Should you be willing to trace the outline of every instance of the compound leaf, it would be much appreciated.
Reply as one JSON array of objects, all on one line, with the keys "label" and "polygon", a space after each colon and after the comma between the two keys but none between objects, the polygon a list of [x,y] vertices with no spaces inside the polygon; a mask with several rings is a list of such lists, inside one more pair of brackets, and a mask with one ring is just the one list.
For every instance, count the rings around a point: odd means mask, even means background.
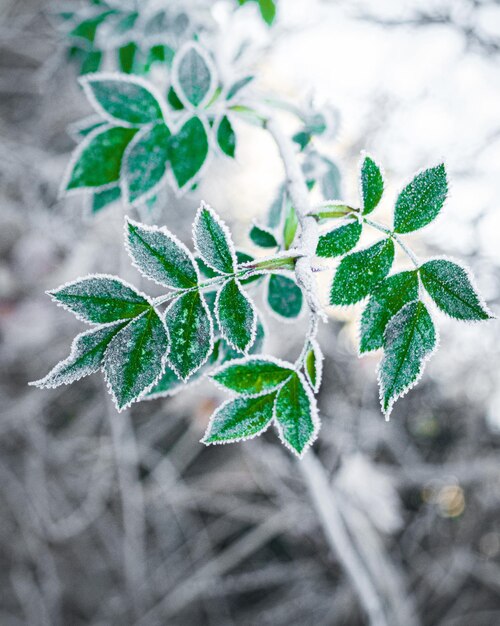
[{"label": "compound leaf", "polygon": [[90,188],[100,188],[119,181],[122,161],[125,150],[137,131],[129,128],[116,127],[103,129],[99,127],[88,136],[77,148],[68,169],[62,189],[67,190]]},{"label": "compound leaf", "polygon": [[125,326],[128,322],[118,322],[92,329],[78,335],[73,342],[70,354],[67,358],[59,363],[43,378],[30,384],[42,388],[55,388],[64,384],[69,384],[78,380],[99,370],[107,347],[114,336]]},{"label": "compound leaf", "polygon": [[75,314],[82,321],[99,324],[103,324],[137,317],[152,307],[143,295],[117,277],[106,275],[92,275],[66,284],[56,290],[47,292],[56,302]]},{"label": "compound leaf", "polygon": [[446,259],[434,259],[427,262],[420,267],[420,275],[424,286],[438,307],[451,317],[462,320],[485,320],[492,316],[471,282],[471,278],[467,270],[456,263]]},{"label": "compound leaf", "polygon": [[207,103],[213,95],[216,86],[215,81],[215,72],[212,61],[203,48],[194,42],[189,42],[176,54],[173,67],[173,82],[175,90],[183,103],[187,106],[200,107]]},{"label": "compound leaf", "polygon": [[246,353],[253,343],[255,336],[257,319],[254,305],[236,279],[230,279],[224,283],[218,294],[215,305],[217,321],[222,335],[232,347],[244,353]]},{"label": "compound leaf", "polygon": [[436,345],[436,333],[433,322],[424,304],[419,301],[414,301],[407,304],[395,315],[391,319],[387,325],[384,336],[384,355],[379,368],[379,379],[381,404],[387,420],[391,412],[394,402],[417,383],[422,373],[425,362],[431,355]]},{"label": "compound leaf", "polygon": [[277,395],[274,409],[274,413],[280,437],[285,445],[300,457],[305,453],[307,446],[311,445],[317,435],[318,425],[317,409],[315,399],[304,378],[301,373],[293,373],[289,380],[280,388]]},{"label": "compound leaf", "polygon": [[223,153],[232,158],[235,158],[236,144],[236,135],[232,125],[228,117],[224,116],[220,122],[217,131],[217,142]]},{"label": "compound leaf", "polygon": [[342,259],[335,275],[330,294],[330,304],[335,305],[348,305],[353,304],[363,299],[373,291],[389,272],[394,259],[394,245],[392,239],[384,239],[366,249],[350,254]]},{"label": "compound leaf", "polygon": [[394,220],[394,230],[398,233],[408,233],[423,227],[433,221],[440,211],[446,199],[448,190],[447,178],[444,163],[435,167],[425,170],[418,174],[414,178],[401,192],[396,202]]},{"label": "compound leaf", "polygon": [[267,357],[255,356],[245,359],[234,360],[225,365],[211,376],[215,382],[224,387],[239,394],[246,395],[260,395],[264,393],[268,393],[275,390],[293,374],[293,365]]},{"label": "compound leaf", "polygon": [[360,353],[364,353],[378,349],[383,346],[384,331],[391,317],[397,313],[404,305],[418,298],[418,277],[416,271],[405,271],[390,276],[383,281],[371,296],[363,312],[361,320]]},{"label": "compound leaf", "polygon": [[302,310],[303,298],[302,290],[298,286],[292,279],[280,274],[271,274],[268,285],[267,301],[272,310],[281,317],[287,319],[293,319],[299,316]]},{"label": "compound leaf", "polygon": [[320,236],[316,252],[317,256],[325,258],[331,258],[345,254],[355,247],[360,238],[362,230],[362,224],[356,220],[336,228]]},{"label": "compound leaf", "polygon": [[372,212],[380,202],[384,191],[384,180],[380,168],[371,157],[365,156],[361,167],[360,178],[360,185],[363,209],[362,214],[366,215]]},{"label": "compound leaf", "polygon": [[207,445],[212,444],[242,441],[257,436],[266,430],[272,421],[273,417],[273,407],[276,393],[255,397],[242,397],[227,401],[216,410],[211,419],[202,442]]},{"label": "compound leaf", "polygon": [[138,126],[161,120],[163,116],[162,108],[153,86],[141,78],[124,74],[111,74],[103,73],[99,74],[88,75],[82,78],[81,82],[88,100],[99,114],[117,124],[127,124],[133,126]]},{"label": "compound leaf", "polygon": [[185,245],[181,242],[165,228],[147,226],[127,219],[126,224],[127,249],[135,265],[144,276],[162,285],[176,289],[189,289],[195,287],[198,283],[198,273],[194,259]]},{"label": "compound leaf", "polygon": [[178,186],[181,190],[190,183],[192,184],[195,177],[201,169],[208,155],[209,150],[208,137],[205,127],[198,117],[193,117],[184,123],[179,132],[171,136],[168,145],[168,152],[173,174]]},{"label": "compound leaf", "polygon": [[175,300],[166,311],[165,316],[166,323],[172,343],[168,359],[171,366],[179,377],[185,381],[208,360],[213,348],[213,326],[207,305],[202,295],[198,290],[186,293]]},{"label": "compound leaf", "polygon": [[217,272],[223,274],[232,274],[236,269],[237,263],[236,254],[229,230],[225,224],[210,206],[202,202],[195,219],[193,226],[193,234],[195,247],[205,263],[211,268]]},{"label": "compound leaf", "polygon": [[164,179],[168,161],[168,141],[171,135],[170,131],[163,123],[159,123],[145,129],[137,134],[128,146],[124,156],[121,174],[123,187],[125,191],[124,195],[129,203],[133,204],[143,199],[146,195],[150,197],[159,187]]},{"label": "compound leaf", "polygon": [[162,373],[168,348],[168,334],[162,321],[154,309],[151,309],[127,324],[111,341],[105,352],[103,367],[106,379],[118,410],[121,411],[148,391],[156,382]]}]

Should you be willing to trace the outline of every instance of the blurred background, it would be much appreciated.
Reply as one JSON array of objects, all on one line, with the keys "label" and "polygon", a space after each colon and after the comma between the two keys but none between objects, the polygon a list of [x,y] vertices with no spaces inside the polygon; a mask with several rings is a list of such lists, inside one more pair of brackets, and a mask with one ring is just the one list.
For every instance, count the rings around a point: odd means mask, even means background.
[{"label": "blurred background", "polygon": [[[329,323],[321,328],[320,341],[326,356],[324,380],[319,396],[322,426],[310,474],[270,434],[242,444],[207,449],[199,443],[211,412],[224,396],[207,381],[169,398],[140,403],[118,416],[107,396],[101,376],[94,375],[68,387],[43,392],[27,386],[67,355],[81,324],[50,301],[43,291],[91,271],[116,273],[140,286],[140,276],[122,260],[122,211],[117,203],[91,218],[80,197],[57,200],[58,186],[74,145],[66,127],[91,112],[76,82],[79,67],[69,56],[57,4],[38,0],[0,0],[0,624],[8,626],[201,625],[495,626],[500,620],[500,330],[495,320],[478,325],[453,322],[436,313],[442,343],[418,386],[397,405],[388,424],[379,409],[376,375],[378,353],[358,359],[356,343],[360,309],[329,310]],[[229,2],[183,2],[189,17],[210,28],[220,67],[244,35],[251,41],[244,62],[256,73],[259,90],[270,90],[293,102],[310,101],[332,113],[334,132],[317,140],[341,171],[337,192],[347,201],[356,202],[359,150],[368,149],[384,165],[389,189],[378,217],[389,221],[396,192],[415,171],[445,158],[452,182],[450,198],[438,221],[410,238],[417,255],[454,255],[469,264],[494,313],[500,312],[500,2],[493,0],[307,0],[281,0],[272,30],[261,21],[255,1],[234,12]],[[266,215],[284,175],[274,146],[263,131],[240,122],[237,161],[214,159],[199,189],[181,201],[169,193],[143,220],[170,226],[188,242],[189,227],[201,197],[214,206],[232,226],[237,245],[255,254],[247,235],[251,220]],[[268,318],[268,350],[279,357],[294,358],[300,349],[305,321],[287,326]],[[329,503],[329,521],[318,510],[318,497]]]}]

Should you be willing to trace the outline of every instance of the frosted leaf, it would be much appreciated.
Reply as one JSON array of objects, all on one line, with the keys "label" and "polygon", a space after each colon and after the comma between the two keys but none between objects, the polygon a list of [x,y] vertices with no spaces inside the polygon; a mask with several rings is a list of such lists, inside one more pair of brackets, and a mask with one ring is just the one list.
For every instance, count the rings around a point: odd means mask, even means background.
[{"label": "frosted leaf", "polygon": [[255,224],[254,223],[250,231],[249,236],[253,243],[258,246],[264,248],[273,248],[278,247],[278,243],[274,234],[271,229]]},{"label": "frosted leaf", "polygon": [[55,290],[47,292],[56,302],[75,314],[82,321],[101,324],[137,317],[152,307],[145,297],[119,278],[107,275],[90,275],[90,276],[70,282]]},{"label": "frosted leaf", "polygon": [[88,99],[96,111],[106,119],[117,125],[127,125],[135,126],[147,124],[164,119],[161,103],[161,98],[152,84],[136,76],[108,73],[100,73],[88,75],[80,79],[81,84]]},{"label": "frosted leaf", "polygon": [[184,190],[185,187],[195,182],[195,178],[199,173],[207,158],[209,151],[209,146],[207,132],[205,127],[201,120],[197,117],[192,117],[185,122],[179,131],[171,136],[168,145],[168,150],[169,158],[173,174],[179,190]]},{"label": "frosted leaf", "polygon": [[107,347],[113,337],[125,326],[127,322],[120,322],[85,331],[75,338],[72,345],[70,355],[64,360],[59,363],[43,378],[29,384],[42,388],[55,388],[64,384],[69,384],[78,380],[99,370]]},{"label": "frosted leaf", "polygon": [[492,315],[474,288],[470,274],[465,268],[447,259],[433,259],[422,265],[419,270],[422,283],[438,307],[444,312],[455,319],[466,320],[482,320],[489,319]]},{"label": "frosted leaf", "polygon": [[156,382],[162,373],[168,349],[168,334],[162,321],[154,309],[150,310],[132,321],[112,339],[105,353],[103,367],[106,380],[118,410],[122,410],[143,396]]},{"label": "frosted leaf", "polygon": [[318,393],[319,389],[321,385],[323,368],[323,361],[324,357],[320,347],[317,341],[312,338],[309,342],[309,347],[306,353],[304,364],[304,370],[306,378],[314,393]]},{"label": "frosted leaf", "polygon": [[298,227],[298,218],[295,209],[288,198],[286,197],[284,205],[283,234],[283,246],[286,251],[292,246]]},{"label": "frosted leaf", "polygon": [[175,56],[172,71],[172,79],[174,88],[183,104],[188,107],[202,107],[208,103],[213,95],[216,87],[216,74],[214,66],[210,58],[204,49],[195,42],[189,42],[180,49]]},{"label": "frosted leaf", "polygon": [[93,214],[97,213],[107,206],[117,201],[121,198],[121,188],[117,185],[96,193],[92,195],[91,210]]},{"label": "frosted leaf", "polygon": [[74,152],[62,184],[61,192],[89,188],[103,188],[113,186],[119,181],[122,161],[125,150],[137,131],[136,129],[118,127],[108,128],[98,127],[81,142]]},{"label": "frosted leaf", "polygon": [[421,376],[425,362],[429,359],[436,346],[436,332],[431,318],[424,304],[419,301],[414,301],[405,305],[388,323],[384,335],[384,356],[379,367],[379,378],[380,394],[382,409],[388,419],[395,401],[402,396],[417,383]]},{"label": "frosted leaf", "polygon": [[196,249],[206,264],[215,271],[222,274],[231,274],[236,270],[237,264],[236,254],[230,233],[227,227],[220,218],[210,206],[203,202],[198,210],[193,226],[193,236]]},{"label": "frosted leaf", "polygon": [[303,299],[302,289],[290,278],[280,274],[272,274],[269,279],[267,297],[267,301],[272,311],[282,318],[289,320],[297,318],[302,311]]},{"label": "frosted leaf", "polygon": [[251,346],[255,338],[256,326],[257,321],[255,308],[252,302],[236,279],[230,279],[224,283],[218,294],[215,304],[215,309],[217,321],[222,335],[230,345],[241,352],[246,353]]},{"label": "frosted leaf", "polygon": [[179,377],[185,381],[208,360],[213,348],[213,324],[208,308],[202,294],[196,291],[186,293],[175,300],[165,312],[165,319],[171,340],[171,347],[168,359],[171,366]]},{"label": "frosted leaf", "polygon": [[374,160],[370,156],[366,155],[363,160],[360,173],[360,187],[363,210],[362,211],[363,215],[367,215],[373,211],[379,203],[382,197],[384,190],[384,182],[381,170]]},{"label": "frosted leaf", "polygon": [[267,429],[273,420],[273,408],[275,397],[275,393],[252,398],[242,397],[227,401],[217,409],[211,418],[204,437],[201,441],[207,445],[243,441],[259,435]]},{"label": "frosted leaf", "polygon": [[67,132],[76,143],[78,143],[84,138],[99,127],[103,127],[105,125],[109,127],[108,121],[102,119],[100,115],[94,114],[90,116],[71,124],[67,128]]},{"label": "frosted leaf", "polygon": [[232,125],[228,117],[227,116],[223,116],[217,128],[217,143],[224,154],[229,157],[234,158],[236,149],[236,135]]},{"label": "frosted leaf", "polygon": [[290,378],[280,389],[277,395],[274,410],[274,415],[280,438],[287,447],[300,457],[304,454],[308,446],[312,444],[317,435],[319,424],[315,399],[304,378],[301,373],[294,373]]},{"label": "frosted leaf", "polygon": [[234,392],[247,396],[268,393],[275,390],[293,374],[293,365],[270,357],[259,355],[229,362],[210,376],[219,385]]},{"label": "frosted leaf", "polygon": [[138,201],[143,201],[156,193],[164,181],[168,160],[168,141],[171,135],[169,129],[164,124],[160,123],[145,129],[135,136],[128,146],[124,156],[121,173],[124,196],[132,205]]},{"label": "frosted leaf", "polygon": [[334,229],[320,236],[316,252],[317,256],[325,258],[331,258],[345,254],[355,247],[360,238],[362,230],[362,225],[357,219]]},{"label": "frosted leaf", "polygon": [[233,83],[228,90],[226,95],[226,99],[229,100],[233,99],[236,95],[240,93],[248,84],[254,80],[254,76],[247,76],[240,79]]},{"label": "frosted leaf", "polygon": [[400,193],[396,202],[394,218],[394,231],[398,233],[408,233],[423,227],[435,219],[443,206],[447,196],[448,188],[447,178],[444,163],[435,167],[425,170],[417,174],[414,178]]},{"label": "frosted leaf", "polygon": [[389,272],[394,259],[394,244],[392,239],[384,239],[366,249],[350,254],[343,258],[336,272],[330,294],[330,304],[335,305],[348,305],[353,304],[363,299],[373,291]]},{"label": "frosted leaf", "polygon": [[188,289],[196,286],[199,280],[195,261],[187,247],[165,228],[147,226],[126,218],[126,245],[134,264],[144,276],[162,285],[176,289]]},{"label": "frosted leaf", "polygon": [[405,271],[390,276],[383,281],[371,296],[362,314],[360,333],[360,354],[381,348],[383,344],[384,332],[389,319],[394,315],[406,304],[418,298],[418,277],[416,271]]}]

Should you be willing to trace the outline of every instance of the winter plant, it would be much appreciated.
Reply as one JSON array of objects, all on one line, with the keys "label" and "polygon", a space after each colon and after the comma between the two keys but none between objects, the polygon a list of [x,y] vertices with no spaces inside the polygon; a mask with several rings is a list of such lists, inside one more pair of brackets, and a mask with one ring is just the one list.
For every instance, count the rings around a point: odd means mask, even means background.
[{"label": "winter plant", "polygon": [[[384,195],[384,174],[374,158],[363,153],[359,168],[359,202],[353,206],[327,197],[332,190],[338,191],[337,167],[313,147],[312,137],[327,133],[330,115],[288,106],[300,119],[301,129],[291,138],[280,128],[275,110],[283,104],[253,92],[251,75],[223,82],[210,51],[192,38],[181,44],[167,64],[170,81],[163,91],[142,76],[107,72],[87,74],[80,83],[96,114],[78,126],[79,142],[62,183],[62,194],[85,193],[91,198],[94,212],[119,199],[131,210],[153,200],[166,184],[178,194],[189,192],[203,175],[212,154],[233,158],[238,145],[233,122],[236,115],[265,129],[277,144],[286,173],[286,183],[270,214],[268,225],[253,224],[248,237],[265,252],[256,259],[236,249],[230,230],[214,209],[202,202],[194,220],[192,251],[168,228],[147,225],[126,217],[124,243],[132,264],[144,276],[167,291],[154,299],[116,276],[97,274],[78,279],[48,293],[54,300],[92,327],[75,338],[69,356],[35,385],[52,389],[102,369],[111,395],[119,412],[140,400],[172,395],[203,375],[232,395],[213,414],[202,442],[208,445],[240,441],[260,435],[273,423],[282,442],[300,457],[318,436],[319,424],[316,396],[321,384],[323,357],[317,337],[319,323],[326,318],[323,304],[346,306],[366,301],[359,328],[359,354],[382,350],[378,374],[382,410],[388,420],[395,402],[417,383],[439,340],[429,303],[456,320],[480,321],[493,317],[474,286],[470,273],[460,262],[446,258],[417,259],[404,237],[430,224],[439,214],[448,196],[448,177],[443,163],[419,172],[403,188],[396,199],[391,226],[371,219]],[[255,304],[254,294],[262,288],[271,311],[282,320],[294,320],[306,308],[310,321],[301,352],[293,363],[265,354],[263,316]],[[328,294],[322,294],[316,279],[327,259],[339,260]],[[408,260],[411,268],[391,274],[397,248]],[[358,247],[364,229],[376,230],[380,239],[367,247]],[[274,3],[258,2],[267,22],[274,20]],[[319,185],[326,200],[313,203],[311,188]]]}]

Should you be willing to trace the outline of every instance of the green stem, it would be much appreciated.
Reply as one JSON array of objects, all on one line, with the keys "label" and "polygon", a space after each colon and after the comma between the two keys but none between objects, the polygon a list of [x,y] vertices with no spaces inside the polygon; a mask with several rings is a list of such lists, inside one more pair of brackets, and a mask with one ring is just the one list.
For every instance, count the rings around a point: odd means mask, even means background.
[{"label": "green stem", "polygon": [[389,235],[400,247],[403,251],[408,257],[418,270],[420,266],[419,261],[415,254],[406,245],[397,234],[390,229],[384,225],[373,221],[363,216],[363,222],[372,227],[384,233]]}]

